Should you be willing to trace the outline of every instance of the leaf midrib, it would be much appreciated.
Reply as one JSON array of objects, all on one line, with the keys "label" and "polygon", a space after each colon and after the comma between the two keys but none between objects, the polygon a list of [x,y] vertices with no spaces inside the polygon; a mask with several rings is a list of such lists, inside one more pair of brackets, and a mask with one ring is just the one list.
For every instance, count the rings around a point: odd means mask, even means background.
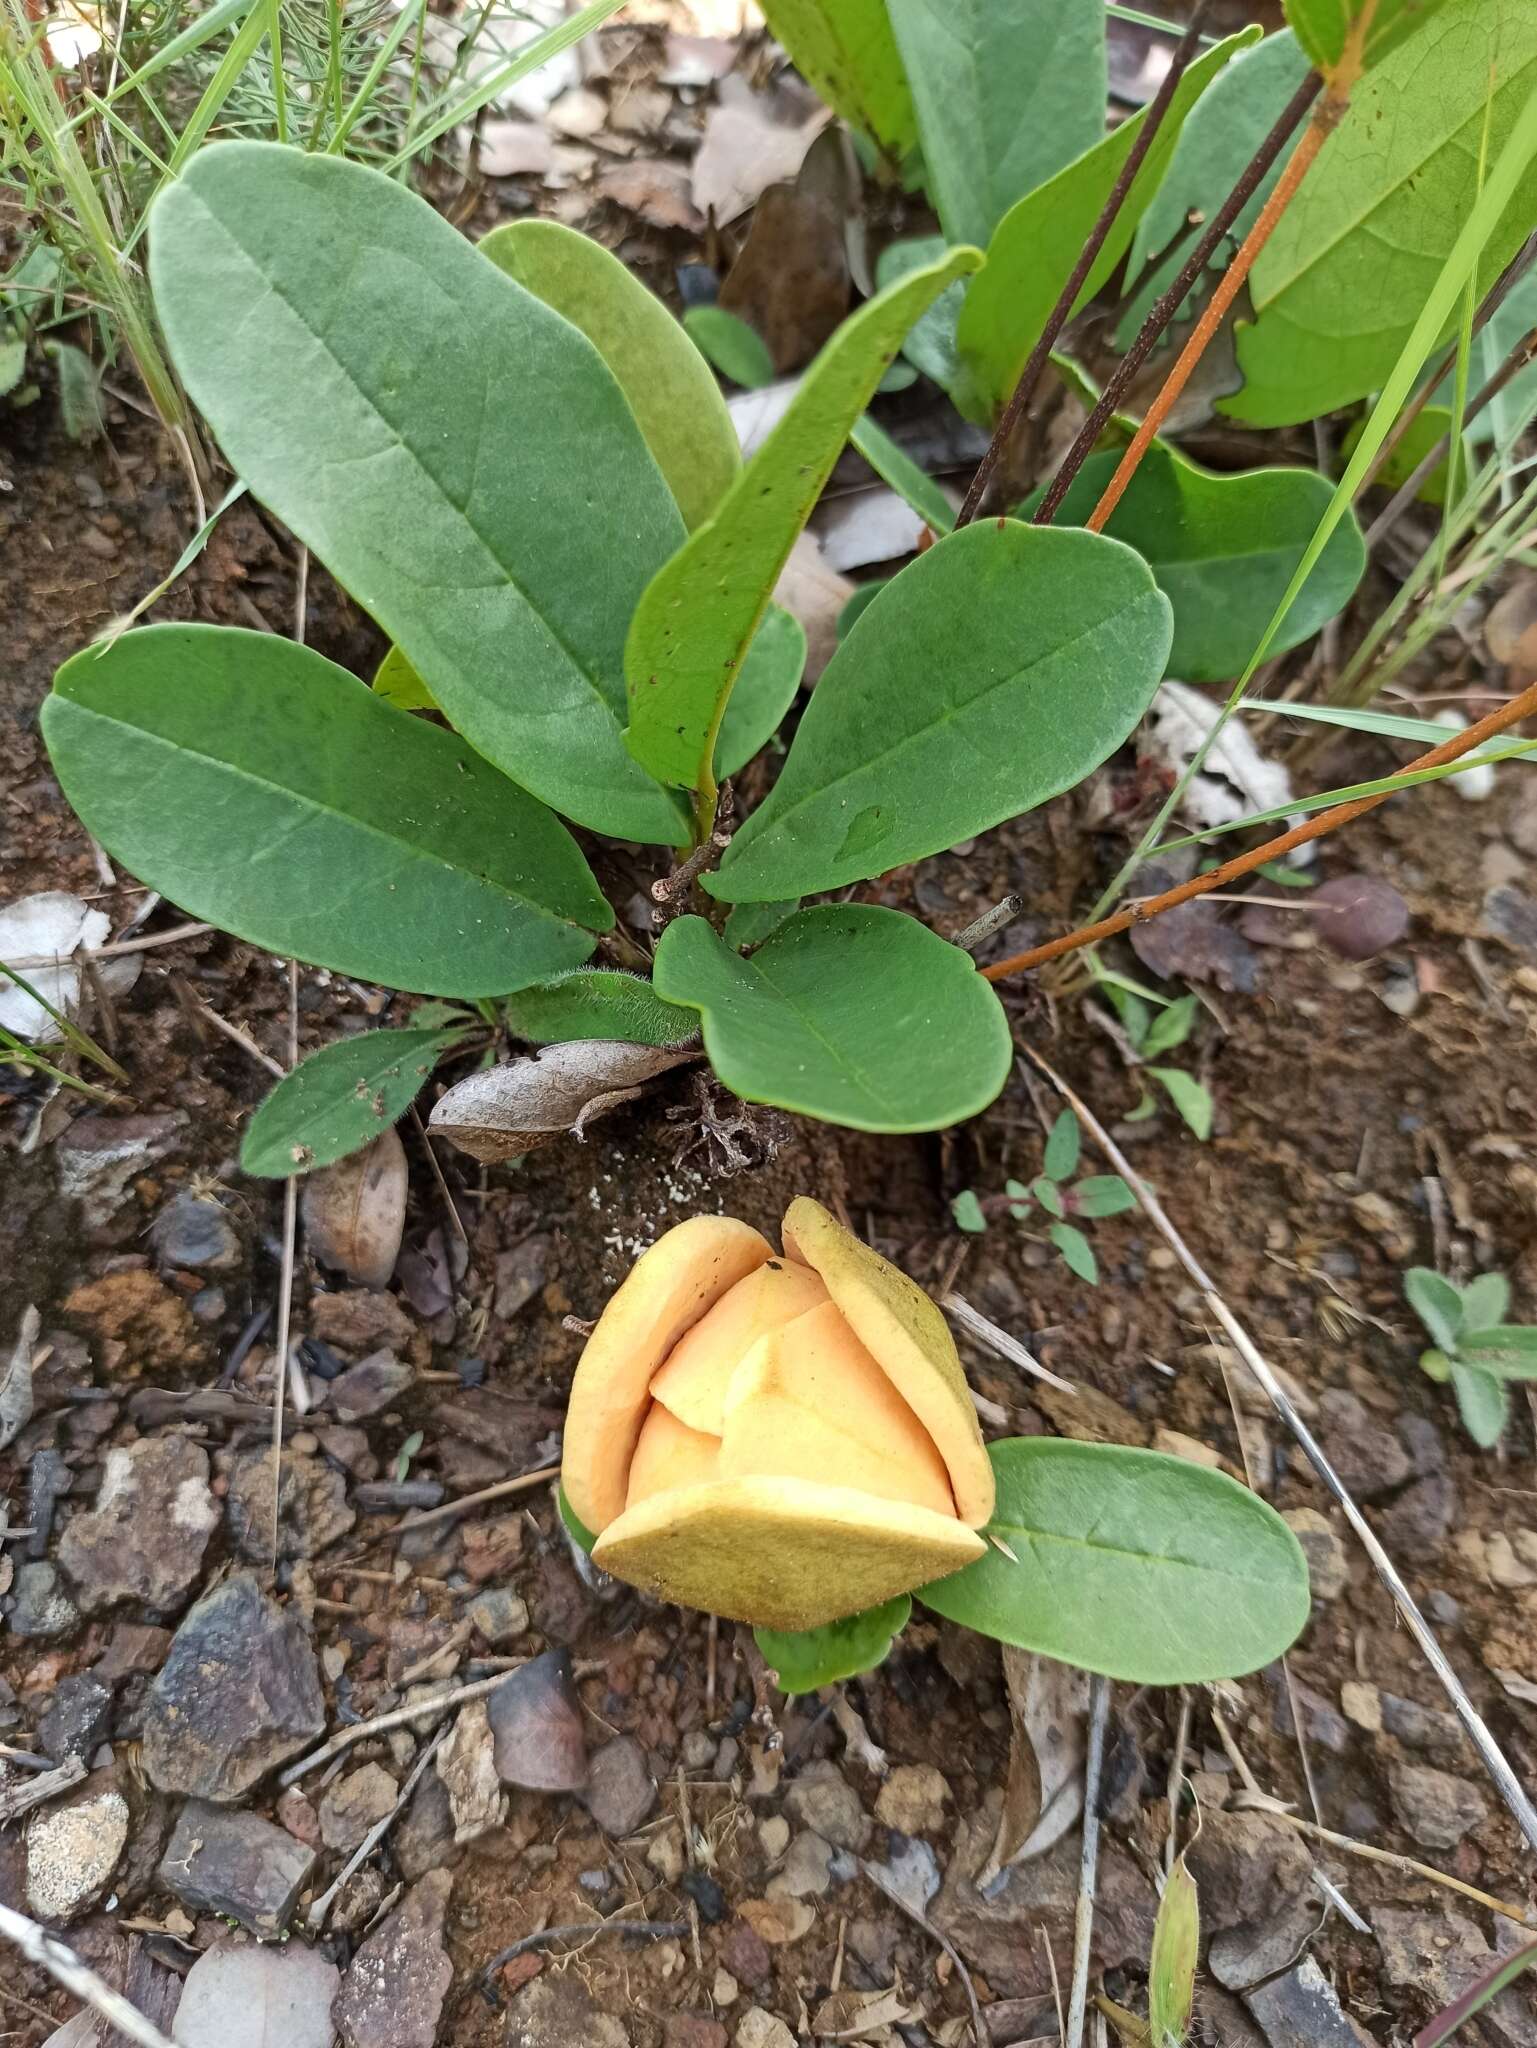
[{"label": "leaf midrib", "polygon": [[1201,1563],[1173,1557],[1166,1553],[1134,1550],[1088,1537],[1075,1536],[1028,1525],[1019,1525],[995,1519],[984,1533],[1001,1531],[1006,1539],[1027,1545],[1056,1544],[1069,1549],[1079,1549],[1098,1555],[1106,1555],[1155,1568],[1200,1572],[1237,1584],[1280,1587],[1285,1583],[1281,1580],[1224,1570],[1219,1563]]}]

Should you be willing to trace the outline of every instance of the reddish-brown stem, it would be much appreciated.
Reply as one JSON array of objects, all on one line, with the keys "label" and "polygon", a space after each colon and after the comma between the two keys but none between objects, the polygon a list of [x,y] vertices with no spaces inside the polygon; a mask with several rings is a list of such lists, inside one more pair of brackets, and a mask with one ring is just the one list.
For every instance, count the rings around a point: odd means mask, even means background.
[{"label": "reddish-brown stem", "polygon": [[1254,224],[1197,321],[1185,345],[1085,525],[1092,531],[1101,531],[1114,510],[1146,452],[1168,416],[1259,255],[1316,158],[1333,123],[1331,102],[1326,101],[1311,120]]},{"label": "reddish-brown stem", "polygon": [[1069,450],[1033,518],[1033,524],[1049,524],[1134,377],[1209,264],[1220,244],[1253,196],[1317,96],[1323,82],[1317,73],[1308,73],[1226,199],[1210,221],[1173,282],[1154,304],[1129,349],[1112,373],[1098,401]]},{"label": "reddish-brown stem", "polygon": [[[1087,926],[985,968],[983,977],[994,982],[1034,969],[1066,954],[1100,942],[1207,893],[1224,887],[1308,842],[1321,838],[1386,802],[1393,791],[1386,791],[1338,804],[1257,847],[1164,893],[1142,900]],[[1434,768],[1456,760],[1537,711],[1537,686],[1535,682],[1499,709],[1408,764],[1405,774]]]},{"label": "reddish-brown stem", "polygon": [[1212,0],[1196,0],[1187,26],[1121,168],[1043,330],[1033,346],[972,481],[956,521],[957,529],[975,519],[994,471],[1032,395],[1051,352],[1074,309],[1076,301],[1164,119],[1182,77],[1199,47],[1201,24]]}]

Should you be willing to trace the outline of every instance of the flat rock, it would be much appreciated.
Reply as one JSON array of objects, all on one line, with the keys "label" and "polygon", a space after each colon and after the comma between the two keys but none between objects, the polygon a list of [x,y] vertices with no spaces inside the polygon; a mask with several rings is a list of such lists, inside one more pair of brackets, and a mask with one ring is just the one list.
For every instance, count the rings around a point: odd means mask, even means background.
[{"label": "flat rock", "polygon": [[106,1737],[112,1709],[112,1689],[91,1673],[76,1673],[59,1680],[37,1724],[36,1735],[39,1749],[56,1764],[70,1758],[88,1759]]},{"label": "flat rock", "polygon": [[227,1211],[218,1201],[183,1190],[159,1212],[148,1233],[160,1268],[220,1272],[239,1267],[243,1257],[240,1237]]},{"label": "flat rock", "polygon": [[539,1791],[576,1791],[587,1782],[588,1771],[582,1713],[572,1680],[569,1654],[564,1650],[548,1651],[517,1670],[487,1696],[487,1713],[494,1741],[494,1759],[502,1783]]},{"label": "flat rock", "polygon": [[128,1841],[130,1818],[129,1804],[107,1773],[89,1781],[70,1799],[33,1812],[26,1829],[26,1894],[29,1910],[44,1922],[64,1925],[91,1910],[105,1895]]},{"label": "flat rock", "polygon": [[796,2048],[796,2036],[783,2020],[758,2005],[748,2009],[736,2023],[733,2040],[737,2048]]},{"label": "flat rock", "polygon": [[484,1700],[473,1700],[462,1708],[451,1732],[436,1753],[433,1767],[448,1793],[455,1845],[464,1845],[500,1826],[506,1818],[507,1800],[494,1761],[494,1743]]},{"label": "flat rock", "polygon": [[1448,1473],[1431,1473],[1409,1485],[1383,1512],[1378,1526],[1381,1539],[1391,1556],[1400,1561],[1428,1562],[1439,1555],[1458,1516],[1459,1500],[1456,1484]]},{"label": "flat rock", "polygon": [[409,1391],[415,1379],[414,1368],[387,1349],[379,1349],[339,1375],[331,1384],[330,1399],[332,1410],[343,1423],[352,1423],[379,1413]]},{"label": "flat rock", "polygon": [[76,1599],[85,1613],[96,1614],[127,1600],[157,1613],[178,1609],[196,1581],[219,1514],[211,1489],[209,1459],[200,1444],[170,1434],[107,1450],[94,1508],[69,1520],[58,1545],[59,1562],[76,1589]]},{"label": "flat rock", "polygon": [[623,1734],[610,1740],[595,1752],[590,1760],[585,1798],[589,1812],[604,1832],[615,1838],[627,1837],[643,1824],[656,1804],[657,1790],[642,1747],[632,1738]]},{"label": "flat rock", "polygon": [[[285,1449],[281,1457],[278,1510],[279,1555],[290,1560],[311,1558],[351,1531],[357,1515],[348,1502],[345,1476],[312,1454]],[[242,1554],[253,1561],[271,1560],[273,1521],[273,1457],[270,1445],[239,1452],[228,1462],[226,1511],[231,1537]]]},{"label": "flat rock", "polygon": [[501,2037],[503,2048],[579,2048],[631,2048],[632,2036],[620,2018],[597,2008],[585,1986],[574,1976],[541,1974],[519,1991],[509,2007],[505,2032]]},{"label": "flat rock", "polygon": [[833,1848],[823,1838],[808,1830],[801,1830],[792,1840],[782,1868],[770,1882],[769,1895],[795,1899],[823,1896],[830,1889]]},{"label": "flat rock", "polygon": [[1358,1501],[1371,1500],[1396,1489],[1412,1476],[1412,1462],[1408,1451],[1397,1433],[1375,1417],[1355,1395],[1334,1387],[1320,1396],[1318,1404],[1325,1447],[1344,1485]]},{"label": "flat rock", "polygon": [[950,1789],[940,1772],[930,1765],[905,1765],[894,1768],[882,1786],[876,1800],[876,1818],[881,1824],[909,1837],[939,1831],[943,1826]]},{"label": "flat rock", "polygon": [[1307,1561],[1312,1594],[1314,1601],[1332,1602],[1343,1592],[1348,1581],[1349,1563],[1346,1546],[1326,1515],[1316,1509],[1304,1507],[1287,1510],[1282,1517],[1297,1537]]},{"label": "flat rock", "polygon": [[364,1355],[383,1348],[398,1352],[410,1345],[416,1327],[396,1298],[387,1291],[352,1290],[312,1295],[309,1310],[309,1334],[342,1350]]},{"label": "flat rock", "polygon": [[854,1791],[833,1764],[818,1759],[807,1765],[785,1793],[784,1806],[790,1817],[837,1847],[859,1854],[869,1840],[873,1825]]},{"label": "flat rock", "polygon": [[324,1708],[314,1651],[298,1617],[265,1598],[254,1574],[241,1571],[192,1607],[174,1638],[166,1662],[150,1690],[144,1711],[143,1762],[150,1780],[160,1790],[218,1802],[237,1801],[269,1771],[298,1752],[324,1731]]},{"label": "flat rock", "polygon": [[51,1638],[69,1634],[79,1625],[81,1618],[79,1610],[67,1592],[55,1564],[45,1561],[23,1563],[17,1567],[12,1584],[8,1619],[11,1632],[24,1637]]},{"label": "flat rock", "polygon": [[1343,2012],[1337,1994],[1311,1956],[1296,1967],[1245,1993],[1244,2002],[1272,2048],[1364,2048],[1369,2048],[1370,2039]]},{"label": "flat rock", "polygon": [[339,1970],[320,1953],[296,1941],[282,1946],[256,1946],[225,1939],[216,1943],[196,1960],[188,1973],[175,2016],[175,2038],[181,2048],[305,2048],[330,2048],[334,2038],[330,2014],[340,1979]]},{"label": "flat rock", "polygon": [[1449,1765],[1472,1760],[1470,1744],[1455,1714],[1439,1709],[1426,1707],[1397,1695],[1385,1692],[1380,1695],[1381,1727],[1406,1747],[1430,1757],[1439,1765]]},{"label": "flat rock", "polygon": [[1479,1786],[1433,1767],[1396,1762],[1388,1770],[1393,1810],[1401,1825],[1420,1845],[1443,1851],[1455,1847],[1465,1834],[1488,1816],[1488,1801]]},{"label": "flat rock", "polygon": [[185,1113],[178,1111],[164,1114],[120,1117],[90,1114],[76,1119],[54,1146],[61,1195],[80,1204],[81,1221],[89,1231],[103,1229],[126,1200],[129,1182],[179,1150],[189,1121]]},{"label": "flat rock", "polygon": [[466,1609],[466,1617],[485,1641],[497,1647],[524,1634],[529,1626],[529,1611],[523,1599],[504,1588],[489,1588],[477,1596]]},{"label": "flat rock", "polygon": [[432,1871],[409,1889],[403,1901],[361,1945],[346,1973],[331,2016],[347,2048],[434,2048],[443,2004],[454,1974],[443,1943],[444,1920],[453,1878],[446,1871]]},{"label": "flat rock", "polygon": [[321,1837],[327,1848],[347,1853],[358,1847],[373,1826],[393,1810],[399,1795],[398,1781],[380,1765],[370,1762],[338,1779],[323,1796],[318,1812]]},{"label": "flat rock", "polygon": [[390,1837],[396,1865],[409,1883],[433,1869],[442,1867],[453,1857],[455,1830],[448,1790],[431,1770],[423,1776],[410,1803]]},{"label": "flat rock", "polygon": [[1300,1835],[1280,1820],[1260,1812],[1215,1812],[1205,1814],[1200,1832],[1187,1851],[1187,1864],[1199,1890],[1206,1929],[1211,1933],[1209,1964],[1213,1975],[1229,1990],[1240,1990],[1287,1966],[1318,1919],[1317,1893],[1311,1887],[1312,1860]]},{"label": "flat rock", "polygon": [[285,1931],[300,1893],[316,1863],[316,1854],[286,1831],[247,1811],[233,1811],[190,1798],[181,1812],[157,1873],[159,1882],[189,1908],[231,1918],[262,1939],[274,1939]]}]

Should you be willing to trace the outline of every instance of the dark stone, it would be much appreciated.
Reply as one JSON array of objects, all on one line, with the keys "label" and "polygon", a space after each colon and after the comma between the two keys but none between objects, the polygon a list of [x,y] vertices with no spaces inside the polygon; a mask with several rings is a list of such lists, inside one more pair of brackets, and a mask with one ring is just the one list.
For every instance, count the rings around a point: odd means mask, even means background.
[{"label": "dark stone", "polygon": [[74,1478],[64,1459],[56,1449],[46,1448],[33,1455],[28,1468],[27,1519],[32,1533],[25,1540],[24,1556],[34,1562],[47,1556],[57,1500],[71,1493]]},{"label": "dark stone", "polygon": [[114,1686],[130,1676],[151,1675],[160,1669],[173,1638],[168,1629],[150,1625],[119,1623],[112,1628],[106,1648],[91,1668],[93,1675],[106,1685]]},{"label": "dark stone", "polygon": [[191,1440],[170,1434],[107,1450],[95,1507],[68,1522],[59,1544],[59,1563],[75,1585],[80,1606],[93,1615],[127,1600],[155,1612],[177,1610],[194,1584],[219,1513],[209,1486],[210,1468],[206,1452]]},{"label": "dark stone", "polygon": [[55,1566],[46,1560],[21,1564],[15,1571],[8,1619],[12,1632],[23,1637],[49,1638],[68,1635],[80,1624],[80,1612],[66,1591]]},{"label": "dark stone", "polygon": [[1333,1987],[1310,1957],[1295,1968],[1244,1994],[1244,2002],[1272,2048],[1362,2048],[1370,2042],[1345,2015]]},{"label": "dark stone", "polygon": [[362,1944],[347,1971],[332,2010],[333,2022],[347,2048],[434,2048],[444,2001],[454,1974],[442,1938],[452,1879],[448,1872],[437,1869],[416,1882],[402,1902]]},{"label": "dark stone", "polygon": [[1355,962],[1371,958],[1401,941],[1409,925],[1409,909],[1399,891],[1381,878],[1365,875],[1336,876],[1314,890],[1308,900],[1309,909],[1317,913],[1314,927],[1324,944],[1341,957]]},{"label": "dark stone", "polygon": [[1228,1989],[1240,1991],[1288,1965],[1318,1921],[1320,1907],[1311,1883],[1312,1860],[1300,1836],[1283,1822],[1261,1812],[1206,1813],[1200,1832],[1187,1851],[1186,1861],[1199,1889],[1205,1923],[1211,1934],[1209,1965],[1215,1978]]},{"label": "dark stone", "polygon": [[260,1938],[275,1939],[285,1931],[300,1893],[316,1862],[315,1854],[286,1831],[247,1811],[230,1811],[193,1798],[183,1808],[159,1868],[159,1882],[189,1908],[234,1919]]},{"label": "dark stone", "polygon": [[[281,1456],[278,1513],[279,1556],[288,1559],[311,1558],[352,1530],[357,1516],[348,1502],[346,1482],[341,1473],[312,1455],[285,1449]],[[232,1539],[244,1556],[254,1561],[270,1560],[273,1525],[272,1451],[269,1445],[239,1452],[229,1464],[226,1513]]]},{"label": "dark stone", "polygon": [[149,1232],[160,1268],[225,1271],[238,1266],[242,1258],[241,1240],[227,1212],[217,1201],[185,1191],[176,1195],[157,1216]]},{"label": "dark stone", "polygon": [[1394,1763],[1388,1773],[1394,1812],[1401,1825],[1423,1846],[1440,1850],[1453,1849],[1468,1831],[1488,1817],[1488,1803],[1479,1786],[1429,1766]]},{"label": "dark stone", "polygon": [[161,1790],[219,1802],[237,1801],[268,1772],[317,1738],[324,1730],[324,1708],[314,1652],[299,1618],[266,1599],[254,1574],[239,1572],[189,1610],[146,1703],[142,1759],[149,1778]]},{"label": "dark stone", "polygon": [[587,1783],[588,1771],[582,1713],[571,1676],[569,1652],[563,1650],[549,1651],[515,1671],[487,1697],[487,1710],[494,1741],[496,1769],[503,1783],[539,1791],[577,1791]]},{"label": "dark stone", "polygon": [[1407,1747],[1429,1756],[1440,1765],[1454,1765],[1472,1760],[1467,1740],[1456,1716],[1443,1710],[1431,1708],[1389,1693],[1380,1695],[1383,1728]]},{"label": "dark stone", "polygon": [[90,1673],[78,1673],[59,1680],[35,1730],[40,1749],[57,1764],[73,1756],[86,1761],[106,1737],[112,1709],[111,1689]]},{"label": "dark stone", "polygon": [[410,1390],[415,1377],[413,1368],[386,1348],[373,1353],[341,1374],[331,1385],[331,1407],[342,1423],[352,1423],[379,1413]]},{"label": "dark stone", "polygon": [[1537,900],[1514,884],[1502,884],[1488,891],[1483,901],[1483,918],[1493,933],[1514,951],[1537,956]]},{"label": "dark stone", "polygon": [[1397,1433],[1375,1418],[1357,1397],[1338,1388],[1326,1390],[1318,1399],[1325,1447],[1347,1491],[1358,1500],[1371,1500],[1402,1485],[1412,1474],[1409,1454]]},{"label": "dark stone", "polygon": [[585,1798],[590,1813],[604,1832],[617,1839],[632,1835],[648,1817],[656,1804],[657,1790],[641,1746],[632,1738],[623,1734],[610,1740],[595,1752],[590,1760]]},{"label": "dark stone", "polygon": [[352,1289],[344,1292],[320,1293],[311,1297],[309,1321],[310,1336],[346,1352],[364,1354],[383,1348],[399,1351],[409,1346],[415,1334],[415,1325],[395,1297],[387,1292]]},{"label": "dark stone", "polygon": [[724,1892],[719,1882],[705,1871],[689,1870],[684,1873],[680,1881],[679,1889],[696,1903],[701,1921],[708,1925],[719,1925],[726,1917],[728,1909]]},{"label": "dark stone", "polygon": [[434,1770],[422,1778],[405,1812],[390,1837],[395,1861],[402,1876],[409,1882],[445,1865],[453,1856],[455,1845],[455,1827],[448,1790]]},{"label": "dark stone", "polygon": [[772,1974],[772,1958],[768,1946],[759,1934],[745,1922],[739,1920],[732,1925],[723,1941],[721,1954],[724,1967],[742,1983],[757,1987],[767,1982]]},{"label": "dark stone", "polygon": [[1392,1558],[1429,1563],[1444,1547],[1458,1513],[1458,1493],[1453,1479],[1446,1473],[1433,1473],[1415,1481],[1383,1512],[1379,1525],[1380,1538]]}]

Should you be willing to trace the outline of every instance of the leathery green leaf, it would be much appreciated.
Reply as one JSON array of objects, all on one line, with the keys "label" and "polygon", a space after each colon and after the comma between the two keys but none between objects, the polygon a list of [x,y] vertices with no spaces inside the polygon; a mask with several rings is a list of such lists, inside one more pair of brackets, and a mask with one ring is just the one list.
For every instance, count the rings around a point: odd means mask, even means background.
[{"label": "leathery green leaf", "polygon": [[808,371],[784,416],[748,462],[713,520],[697,531],[647,586],[631,625],[624,654],[632,722],[626,738],[634,756],[660,781],[685,789],[698,788],[735,679],[785,561],[818,498],[835,461],[912,322],[952,281],[977,267],[981,253],[964,248],[882,290],[839,328]]},{"label": "leathery green leaf", "polygon": [[899,165],[917,143],[918,131],[911,91],[892,30],[886,0],[768,0],[763,10],[770,30],[811,85],[842,118],[872,141],[893,166]]},{"label": "leathery green leaf", "polygon": [[[978,388],[996,408],[1004,404],[1068,277],[1147,115],[1144,108],[1008,211],[988,244],[986,264],[969,288],[957,328],[957,347]],[[1104,285],[1127,250],[1138,222],[1157,190],[1174,149],[1183,120],[1231,57],[1260,38],[1255,26],[1227,39],[1202,55],[1187,70],[1076,302],[1081,307]]]},{"label": "leathery green leaf", "polygon": [[265,144],[230,142],[203,149],[154,207],[149,272],[175,365],[236,469],[398,644],[454,727],[487,759],[554,808],[599,831],[671,845],[687,837],[675,800],[648,778],[623,745],[623,636],[645,584],[683,539],[683,521],[616,378],[583,333],[499,270],[430,207],[395,181],[353,163]]},{"label": "leathery green leaf", "polygon": [[1294,1641],[1309,1617],[1310,1595],[1306,1563],[1293,1531],[1261,1498],[1225,1474],[1174,1457],[1143,1450],[1049,1438],[1003,1440],[989,1446],[999,1491],[986,1555],[960,1572],[920,1590],[919,1600],[936,1613],[997,1639],[1129,1683],[1156,1685],[1196,1683],[1243,1675],[1272,1661]]},{"label": "leathery green leaf", "polygon": [[535,1044],[596,1040],[666,1047],[682,1044],[697,1036],[698,1022],[695,1012],[661,1001],[649,983],[637,975],[611,969],[582,967],[524,989],[509,998],[503,1008],[509,1034]]},{"label": "leathery green leaf", "polygon": [[713,373],[682,325],[618,258],[596,241],[556,222],[530,219],[499,226],[480,240],[480,249],[510,277],[583,331],[614,373],[690,531],[711,516],[742,466],[737,435]]},{"label": "leathery green leaf", "polygon": [[[1161,441],[1153,443],[1103,531],[1138,551],[1173,608],[1173,639],[1168,658],[1169,674],[1191,682],[1227,681],[1241,673],[1282,597],[1333,495],[1332,483],[1315,472],[1296,468],[1264,468],[1227,475],[1204,470]],[[1278,654],[1309,638],[1348,602],[1365,568],[1365,547],[1354,514],[1347,512],[1330,536],[1324,552],[1269,646]],[[1086,460],[1055,519],[1068,527],[1086,521],[1120,458],[1114,450]]]},{"label": "leathery green leaf", "polygon": [[755,1628],[755,1641],[780,1690],[789,1695],[803,1694],[857,1676],[876,1667],[883,1661],[911,1615],[911,1597],[905,1595],[810,1631],[781,1632]]},{"label": "leathery green leaf", "polygon": [[245,1130],[240,1156],[242,1171],[260,1177],[282,1178],[319,1169],[364,1147],[406,1112],[444,1051],[464,1035],[468,1025],[455,1029],[384,1029],[365,1032],[323,1047],[299,1063],[264,1099]]},{"label": "leathery green leaf", "polygon": [[[1257,426],[1289,425],[1341,407],[1378,389],[1392,369],[1478,196],[1480,151],[1488,107],[1487,161],[1494,163],[1537,86],[1537,13],[1528,0],[1465,0],[1437,12],[1361,81],[1342,120],[1254,265],[1249,283],[1256,319],[1237,328],[1238,362],[1247,382],[1219,408]],[[1482,297],[1537,220],[1537,161],[1530,161],[1487,236],[1478,262],[1476,292]]]},{"label": "leathery green leaf", "polygon": [[581,962],[614,919],[572,837],[549,810],[508,781],[456,736],[381,701],[365,684],[312,651],[276,636],[240,629],[166,624],[130,632],[105,651],[87,648],[64,665],[43,708],[42,727],[61,786],[88,829],[134,874],[184,909],[264,948],[370,981],[442,996],[498,995]]},{"label": "leathery green leaf", "polygon": [[790,915],[746,960],[730,950],[702,917],[681,917],[663,932],[653,968],[658,994],[700,1011],[706,1051],[717,1074],[739,1096],[871,1132],[909,1132],[941,1128],[981,1111],[1002,1089],[1012,1057],[1010,1030],[997,996],[965,954],[902,913],[863,905],[822,905]]},{"label": "leathery green leaf", "polygon": [[1099,140],[1104,131],[1106,90],[1105,19],[1102,0],[888,0],[891,22],[914,97],[929,191],[949,240],[985,244],[1003,215],[1014,204]]},{"label": "leathery green leaf", "polygon": [[[1368,0],[1285,0],[1285,16],[1312,64],[1327,73],[1338,64],[1350,32],[1364,11]],[[1367,68],[1379,62],[1435,13],[1448,0],[1375,0],[1360,52]]]},{"label": "leathery green leaf", "polygon": [[950,847],[1071,787],[1119,746],[1143,714],[1164,672],[1170,632],[1170,610],[1145,564],[1126,546],[1098,535],[988,519],[944,537],[886,585],[843,640],[809,702],[775,788],[733,839],[719,871],[705,879],[711,894],[728,901],[773,899],[832,890]]},{"label": "leathery green leaf", "polygon": [[806,633],[794,615],[771,603],[750,644],[723,717],[716,746],[715,772],[718,777],[734,775],[759,752],[781,723],[797,693],[805,665],[807,646]]}]

